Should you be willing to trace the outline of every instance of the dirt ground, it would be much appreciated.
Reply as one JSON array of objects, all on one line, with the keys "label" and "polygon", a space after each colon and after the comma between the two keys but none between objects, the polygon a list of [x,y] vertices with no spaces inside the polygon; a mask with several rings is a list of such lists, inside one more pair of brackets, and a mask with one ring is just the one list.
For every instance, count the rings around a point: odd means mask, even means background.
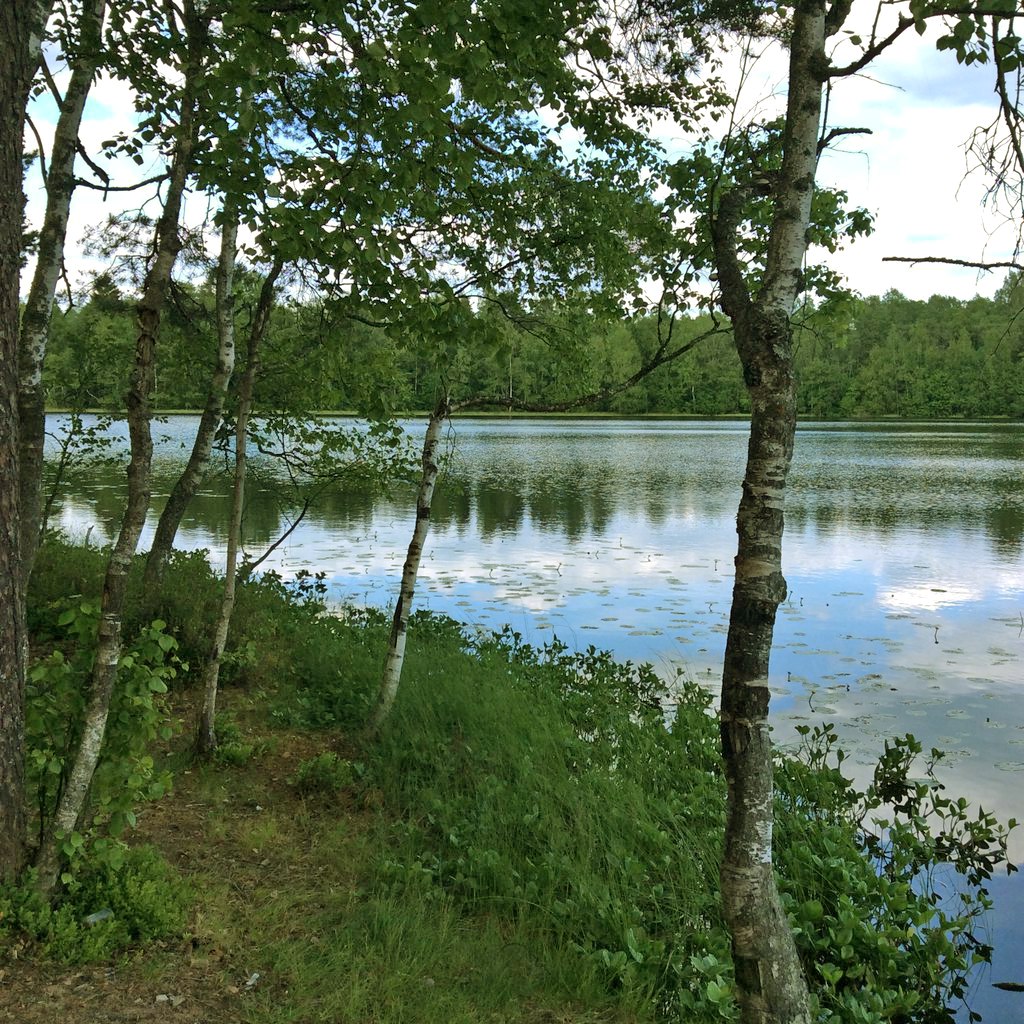
[{"label": "dirt ground", "polygon": [[[232,834],[212,833],[209,823],[215,810],[208,786],[198,786],[199,770],[176,777],[174,794],[143,808],[132,842],[153,843],[197,888],[187,938],[172,943],[162,942],[123,954],[114,962],[68,967],[36,959],[31,948],[21,944],[0,951],[0,1021],[26,1024],[228,1024],[246,1019],[245,1003],[257,985],[265,992],[273,979],[253,978],[245,948],[220,948],[224,933],[217,937],[204,926],[202,877],[207,873],[231,879],[232,898],[241,901],[259,901],[261,887],[274,885],[289,870],[306,870],[302,865],[270,865],[265,855],[241,847]],[[323,749],[323,740],[300,734],[286,737],[254,766],[225,771],[226,780],[234,792],[232,813],[242,817],[260,809],[254,798],[286,808],[296,795],[286,781],[298,763]]]}]

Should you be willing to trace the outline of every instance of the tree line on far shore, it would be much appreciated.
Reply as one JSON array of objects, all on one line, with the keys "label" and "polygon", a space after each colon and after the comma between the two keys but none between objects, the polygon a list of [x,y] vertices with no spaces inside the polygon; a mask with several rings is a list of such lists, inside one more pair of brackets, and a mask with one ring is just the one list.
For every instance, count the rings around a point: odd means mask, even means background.
[{"label": "tree line on far shore", "polygon": [[[649,355],[656,343],[656,317],[602,325],[553,307],[547,317],[530,316],[495,326],[486,308],[474,314],[482,330],[467,330],[442,367],[424,353],[400,345],[380,329],[353,320],[327,321],[318,303],[297,301],[277,309],[257,396],[262,408],[300,407],[380,413],[429,409],[438,391],[441,374],[464,395],[493,396],[496,405],[555,406],[623,379]],[[993,297],[964,300],[936,295],[925,301],[908,299],[897,291],[808,309],[797,332],[796,365],[800,380],[799,405],[803,417],[821,419],[886,416],[924,418],[1024,417],[1024,281],[1012,273]],[[102,275],[82,302],[54,318],[46,376],[47,402],[51,408],[118,410],[122,404],[134,335],[134,300]],[[748,412],[749,402],[731,333],[725,328],[627,390],[592,404],[594,411],[623,414],[688,414],[706,416]],[[167,410],[202,407],[215,350],[214,284],[181,285],[168,307],[161,336],[156,387],[156,405]],[[678,334],[697,336],[713,326],[708,316],[678,322]],[[242,302],[237,316],[250,315]],[[504,342],[494,345],[496,329]]]}]

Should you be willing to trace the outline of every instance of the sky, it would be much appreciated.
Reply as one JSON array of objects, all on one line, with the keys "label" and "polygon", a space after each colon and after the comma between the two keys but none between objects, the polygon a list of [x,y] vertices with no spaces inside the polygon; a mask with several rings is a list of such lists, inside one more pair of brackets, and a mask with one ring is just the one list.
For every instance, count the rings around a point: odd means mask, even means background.
[{"label": "sky", "polygon": [[[819,182],[846,189],[852,203],[865,207],[875,216],[875,231],[827,259],[860,294],[882,294],[893,287],[913,299],[942,293],[964,299],[980,294],[991,296],[1004,279],[1005,271],[986,273],[970,269],[885,263],[883,256],[944,256],[976,261],[1012,260],[1015,233],[1000,212],[984,205],[985,184],[981,174],[967,175],[966,142],[975,126],[991,121],[996,111],[990,68],[959,66],[951,54],[934,50],[934,39],[910,32],[870,68],[870,75],[836,81],[832,94],[829,125],[870,128],[872,134],[843,138],[821,159]],[[108,80],[94,86],[83,129],[83,144],[95,154],[101,142],[129,125],[132,115],[130,96],[122,85]],[[69,273],[75,285],[92,263],[80,255],[80,241],[86,227],[131,204],[127,199],[80,190],[74,202],[69,233]],[[766,113],[785,103],[785,57],[778,49],[760,57],[743,89],[741,111]],[[48,147],[56,114],[52,100],[42,99],[31,114]],[[45,197],[37,174],[26,181],[29,220],[39,226]],[[186,215],[199,220],[207,211],[207,199],[197,196],[188,201]],[[669,128],[660,139],[669,151],[681,149],[687,142]],[[125,161],[126,181],[140,171]],[[143,166],[143,175],[160,169]]]}]

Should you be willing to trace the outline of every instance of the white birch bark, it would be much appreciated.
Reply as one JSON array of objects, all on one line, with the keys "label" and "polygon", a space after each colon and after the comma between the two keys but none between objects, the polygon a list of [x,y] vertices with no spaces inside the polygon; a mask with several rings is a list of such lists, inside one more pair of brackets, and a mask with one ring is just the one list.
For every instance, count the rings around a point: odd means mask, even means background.
[{"label": "white birch bark", "polygon": [[159,518],[144,572],[144,591],[150,597],[157,591],[183,515],[206,475],[217,430],[221,422],[228,384],[235,367],[234,308],[234,270],[237,253],[238,218],[237,205],[226,199],[216,282],[216,319],[218,344],[217,359],[189,460],[174,485]]},{"label": "white birch bark", "polygon": [[439,468],[437,455],[442,425],[449,416],[451,407],[450,398],[446,395],[438,404],[430,416],[423,446],[421,477],[417,496],[415,525],[407,552],[377,699],[367,727],[368,735],[375,735],[390,713],[399,689],[406,647],[408,620],[411,613],[419,567],[429,530],[432,500]]},{"label": "white birch bark", "polygon": [[728,789],[727,825],[721,875],[723,913],[731,933],[737,993],[742,1024],[811,1024],[809,996],[789,924],[778,894],[772,862],[773,784],[772,748],[768,723],[770,654],[777,608],[787,592],[781,564],[785,493],[794,444],[796,396],[790,316],[799,291],[815,178],[824,67],[825,9],[823,0],[803,0],[794,11],[783,163],[773,188],[773,215],[765,270],[757,297],[750,297],[736,254],[735,231],[741,215],[742,193],[723,196],[713,236],[724,311],[730,316],[752,406],[748,455],[737,521],[738,547],[730,623],[724,662],[720,726]]},{"label": "white birch bark", "polygon": [[32,280],[22,316],[19,361],[20,474],[21,506],[22,585],[27,586],[41,531],[42,473],[45,430],[45,404],[42,383],[42,374],[54,297],[63,259],[70,206],[75,189],[74,168],[82,118],[95,73],[107,0],[93,0],[83,11],[81,52],[76,56],[71,77],[60,110],[51,151],[46,182],[47,202],[39,239],[37,257]]},{"label": "white birch bark", "polygon": [[186,4],[189,46],[177,134],[163,210],[155,228],[154,253],[138,306],[138,332],[131,383],[126,399],[131,452],[128,470],[128,492],[125,513],[105,573],[95,660],[81,737],[61,800],[37,854],[38,886],[43,893],[50,896],[57,886],[62,858],[61,841],[78,827],[101,750],[121,652],[122,612],[130,564],[141,534],[149,504],[152,449],[150,397],[154,386],[156,340],[164,301],[180,245],[178,226],[183,194],[190,170],[195,139],[195,101],[202,56],[202,31],[191,4]]},{"label": "white birch bark", "polygon": [[[269,321],[274,299],[274,288],[283,266],[279,259],[263,284],[255,318],[249,334],[246,369],[240,381],[235,433],[235,463],[233,479],[232,502],[228,530],[224,587],[210,654],[203,672],[203,702],[197,731],[196,744],[198,754],[206,756],[216,749],[215,721],[219,683],[219,672],[234,609],[238,572],[237,568],[245,494],[248,424],[251,415],[255,382],[258,371],[260,349]],[[218,323],[222,331],[233,330],[233,311],[228,289],[222,290],[218,279]]]}]

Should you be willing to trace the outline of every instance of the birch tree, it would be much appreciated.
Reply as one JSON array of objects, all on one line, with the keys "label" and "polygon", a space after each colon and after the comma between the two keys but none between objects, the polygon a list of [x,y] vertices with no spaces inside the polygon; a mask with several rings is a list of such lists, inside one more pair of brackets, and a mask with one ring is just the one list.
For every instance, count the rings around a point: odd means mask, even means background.
[{"label": "birch tree", "polygon": [[152,449],[150,398],[154,381],[157,336],[164,302],[180,243],[178,227],[182,200],[191,170],[195,133],[196,103],[205,52],[207,26],[188,0],[184,9],[183,26],[187,41],[177,119],[164,206],[155,228],[152,258],[137,308],[138,332],[130,386],[126,398],[131,454],[127,472],[128,492],[123,519],[109,559],[102,589],[100,623],[93,671],[79,743],[65,789],[37,855],[38,883],[42,893],[51,894],[57,886],[63,847],[77,827],[101,752],[121,651],[122,614],[130,564],[141,534],[149,504]]},{"label": "birch tree", "polygon": [[[823,237],[813,214],[821,191],[816,186],[819,152],[833,140],[856,129],[823,125],[823,92],[830,81],[861,72],[911,28],[922,33],[933,18],[945,26],[938,49],[953,49],[961,63],[993,60],[999,77],[1020,67],[1020,40],[1011,34],[1013,5],[998,3],[991,9],[967,4],[952,7],[913,0],[886,22],[884,5],[864,37],[847,30],[847,48],[828,47],[850,18],[849,0],[799,0],[775,17],[767,6],[749,12],[788,47],[787,104],[780,124],[781,158],[764,148],[725,145],[718,162],[708,160],[706,149],[679,164],[680,176],[707,228],[706,248],[702,250],[699,227],[693,238],[695,263],[714,267],[719,305],[730,318],[752,410],[746,466],[737,518],[738,543],[730,620],[723,668],[720,730],[728,789],[728,814],[721,874],[723,911],[731,936],[737,995],[743,1024],[808,1024],[812,1018],[807,982],[775,883],[772,855],[773,802],[772,751],[768,724],[770,654],[777,608],[788,592],[781,566],[785,497],[795,438],[796,406],[792,315],[799,295],[815,285],[815,272],[805,261],[809,242]],[[826,246],[839,233],[857,234],[868,226],[864,215],[825,217]],[[835,285],[835,276],[818,269],[816,284]],[[835,58],[850,47],[856,52],[844,65]],[[1001,29],[988,25],[988,17],[1003,23]],[[999,93],[1005,111],[1006,89]]]},{"label": "birch tree", "polygon": [[33,276],[21,321],[19,372],[20,469],[22,570],[23,586],[27,586],[40,533],[45,408],[42,375],[50,319],[58,278],[62,267],[69,214],[75,187],[74,171],[82,119],[100,58],[107,0],[92,0],[83,7],[78,34],[70,60],[72,73],[63,97],[47,166],[45,214],[41,228]]},{"label": "birch tree", "polygon": [[215,282],[215,312],[217,351],[205,401],[188,461],[172,488],[158,520],[144,572],[144,592],[153,597],[160,585],[163,570],[185,511],[204,480],[211,455],[216,434],[221,423],[228,385],[234,371],[235,359],[234,283],[239,221],[236,202],[227,197],[222,215],[220,249]]},{"label": "birch tree", "polygon": [[[234,436],[234,467],[230,515],[228,529],[224,585],[211,650],[203,671],[203,701],[197,732],[197,751],[204,756],[212,753],[217,743],[215,727],[219,674],[234,608],[245,493],[249,417],[252,411],[255,384],[259,368],[260,348],[266,333],[274,303],[274,290],[283,267],[282,261],[277,260],[264,280],[247,341],[245,369],[239,384]],[[232,319],[230,305],[224,301],[227,293],[218,287],[217,311],[219,328],[226,331]]]}]

